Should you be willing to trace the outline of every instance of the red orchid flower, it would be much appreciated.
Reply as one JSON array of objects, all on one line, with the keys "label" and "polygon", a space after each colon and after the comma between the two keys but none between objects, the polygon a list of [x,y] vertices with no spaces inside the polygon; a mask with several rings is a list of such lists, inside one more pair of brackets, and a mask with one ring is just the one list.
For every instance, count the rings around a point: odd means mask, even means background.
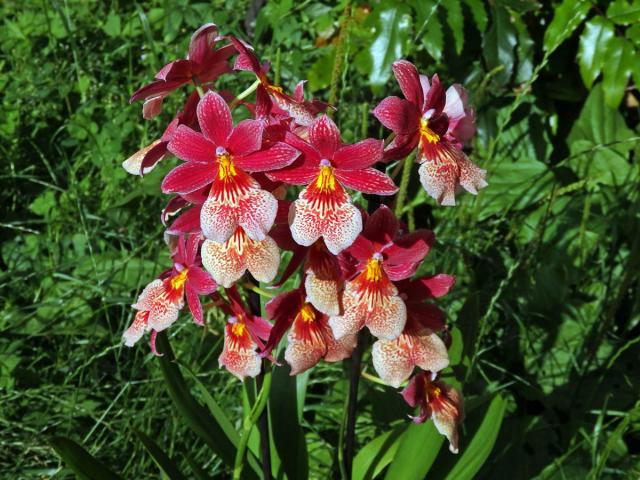
[{"label": "red orchid flower", "polygon": [[390,340],[396,339],[403,331],[407,317],[406,306],[393,282],[405,279],[411,276],[429,251],[435,239],[433,232],[426,230],[418,230],[408,235],[399,235],[399,224],[392,211],[387,206],[382,206],[367,219],[363,232],[346,252],[354,258],[357,263],[355,267],[357,275],[346,284],[343,296],[344,314],[330,317],[329,322],[336,338],[355,333],[365,326],[378,338]]},{"label": "red orchid flower", "polygon": [[455,194],[461,187],[473,194],[487,185],[485,179],[486,171],[479,168],[469,160],[462,150],[462,145],[472,137],[475,131],[473,111],[466,106],[467,96],[465,90],[459,85],[452,86],[445,92],[436,73],[432,78],[431,84],[426,76],[420,75],[414,65],[404,59],[393,63],[393,69],[405,99],[392,96],[386,98],[372,111],[382,124],[396,133],[394,141],[390,144],[386,153],[386,159],[396,159],[405,157],[418,145],[418,153],[416,159],[421,164],[419,171],[421,182],[427,193],[443,205],[455,205]]},{"label": "red orchid flower", "polygon": [[263,319],[248,312],[236,289],[232,288],[225,290],[229,299],[230,304],[223,304],[222,307],[230,316],[225,327],[223,351],[219,357],[219,365],[224,367],[230,372],[241,380],[247,377],[255,377],[260,373],[262,358],[257,351],[264,349],[263,341],[269,338],[271,325]]},{"label": "red orchid flower", "polygon": [[203,313],[199,295],[212,293],[217,287],[210,275],[202,270],[198,253],[200,242],[200,235],[191,235],[186,238],[180,236],[173,257],[174,263],[172,269],[164,273],[157,279],[147,285],[132,307],[138,311],[132,324],[125,332],[123,336],[126,346],[132,346],[141,338],[145,331],[161,331],[167,328],[177,320],[179,312],[183,307],[185,295],[194,320],[199,325],[203,325]]},{"label": "red orchid flower", "polygon": [[144,98],[143,111],[144,119],[150,119],[158,115],[161,111],[164,98],[173,91],[186,84],[195,82],[202,84],[213,81],[222,74],[230,71],[228,59],[235,51],[232,45],[227,45],[218,49],[214,48],[217,42],[222,38],[218,36],[218,30],[216,24],[208,23],[199,28],[192,36],[189,48],[188,58],[176,60],[164,66],[156,75],[154,81],[136,91],[129,100],[130,104]]},{"label": "red orchid flower", "polygon": [[199,94],[194,91],[188,98],[184,108],[177,115],[167,127],[160,139],[141,149],[123,162],[122,166],[129,174],[142,176],[153,170],[158,163],[166,157],[168,153],[167,146],[175,131],[179,125],[186,125],[190,127],[194,127],[196,123],[196,107],[199,100]]},{"label": "red orchid flower", "polygon": [[357,335],[346,336],[339,340],[335,339],[328,324],[328,317],[314,308],[306,296],[304,288],[300,287],[292,291],[281,294],[269,301],[265,307],[267,313],[270,319],[274,320],[274,326],[263,354],[270,352],[276,347],[286,330],[290,328],[288,335],[288,342],[285,352],[285,359],[291,367],[291,375],[296,375],[305,371],[314,366],[322,359],[328,362],[334,362],[342,360],[350,356],[357,343]]},{"label": "red orchid flower", "polygon": [[271,83],[267,76],[268,64],[261,65],[251,46],[233,36],[228,36],[229,39],[239,53],[234,65],[234,70],[250,71],[254,73],[260,81],[261,85],[264,89],[280,108],[288,113],[298,125],[309,126],[314,120],[317,114],[323,112],[328,108],[328,104],[324,102],[316,100],[308,101],[304,100],[304,81],[299,82],[294,91],[293,97],[285,93],[282,88]]},{"label": "red orchid flower", "polygon": [[449,448],[452,453],[459,453],[459,438],[457,428],[464,416],[463,396],[455,389],[436,379],[436,375],[431,372],[421,371],[413,377],[406,388],[402,391],[402,395],[407,404],[412,407],[420,406],[420,414],[415,417],[411,417],[415,423],[422,423],[431,418],[438,431],[448,439],[450,444]]},{"label": "red orchid flower", "polygon": [[410,281],[406,280],[397,284],[400,296],[404,301],[407,308],[407,322],[401,335],[396,340],[377,340],[374,344],[372,350],[372,358],[374,366],[379,376],[388,384],[397,388],[411,375],[415,366],[433,372],[438,372],[448,366],[449,362],[446,344],[436,333],[444,329],[444,314],[439,308],[432,304],[423,302],[427,299],[439,297],[447,293],[455,282],[454,278],[448,275],[441,274]]},{"label": "red orchid flower", "polygon": [[187,162],[172,170],[165,178],[161,187],[165,193],[187,194],[212,184],[209,197],[202,207],[200,214],[201,230],[206,237],[219,243],[227,242],[239,225],[250,239],[262,241],[273,224],[277,209],[277,199],[270,193],[261,189],[259,183],[244,170],[255,172],[282,168],[293,162],[300,155],[296,149],[282,142],[275,142],[262,150],[263,124],[255,120],[243,120],[234,129],[229,107],[221,96],[209,91],[200,101],[197,108],[197,115],[202,133],[198,133],[184,125],[178,127],[168,145],[169,151]]},{"label": "red orchid flower", "polygon": [[373,168],[372,165],[381,160],[383,152],[383,140],[367,139],[352,145],[342,145],[340,132],[334,122],[325,115],[321,115],[309,128],[309,144],[292,134],[287,134],[286,141],[304,154],[302,159],[286,168],[266,174],[271,179],[295,185],[308,185],[293,204],[290,212],[292,236],[297,243],[308,247],[322,236],[330,253],[337,254],[352,244],[362,229],[361,213],[352,203],[345,186],[364,193],[383,195],[391,195],[398,189],[387,175]]},{"label": "red orchid flower", "polygon": [[218,283],[228,288],[241,277],[248,270],[257,281],[268,283],[272,281],[277,274],[280,261],[280,251],[276,243],[271,237],[267,236],[262,240],[256,241],[247,236],[242,227],[238,227],[232,236],[224,243],[220,243],[210,240],[205,240],[202,247],[202,261],[204,266]]}]

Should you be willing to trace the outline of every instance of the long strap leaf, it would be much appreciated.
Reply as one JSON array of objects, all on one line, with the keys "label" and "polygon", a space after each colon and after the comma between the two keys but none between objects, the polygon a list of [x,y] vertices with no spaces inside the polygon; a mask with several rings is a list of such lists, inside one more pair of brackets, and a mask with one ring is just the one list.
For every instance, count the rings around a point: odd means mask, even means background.
[{"label": "long strap leaf", "polygon": [[80,445],[73,440],[63,437],[54,437],[48,441],[52,447],[65,463],[68,467],[72,469],[81,480],[122,480],[122,477],[113,472],[101,462],[99,461]]}]

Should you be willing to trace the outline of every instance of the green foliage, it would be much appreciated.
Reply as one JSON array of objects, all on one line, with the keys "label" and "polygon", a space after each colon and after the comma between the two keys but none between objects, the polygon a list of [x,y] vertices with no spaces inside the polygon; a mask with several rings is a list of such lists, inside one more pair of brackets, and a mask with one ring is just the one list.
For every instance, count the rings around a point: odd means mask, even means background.
[{"label": "green foliage", "polygon": [[[438,207],[422,192],[414,172],[404,213],[407,223],[434,229],[439,239],[421,273],[449,272],[457,276],[456,288],[437,303],[446,310],[453,337],[452,364],[443,374],[465,393],[468,416],[461,429],[461,454],[452,456],[432,424],[413,425],[398,392],[362,378],[359,398],[354,478],[541,478],[636,478],[640,471],[637,355],[640,336],[640,185],[638,112],[640,73],[640,6],[636,0],[538,2],[526,0],[447,0],[352,2],[347,34],[340,36],[340,21],[348,2],[271,0],[251,15],[249,1],[3,2],[0,50],[2,188],[3,214],[0,224],[0,432],[0,471],[8,478],[113,478],[110,469],[127,478],[157,478],[159,467],[168,477],[228,478],[242,424],[242,385],[216,365],[221,348],[221,313],[211,310],[204,329],[191,324],[186,313],[170,333],[176,359],[152,357],[145,345],[122,349],[120,337],[131,318],[130,303],[145,283],[165,268],[168,258],[157,217],[166,200],[159,195],[159,182],[173,161],[142,179],[129,177],[119,166],[131,153],[157,138],[184,98],[182,91],[168,98],[160,119],[144,123],[139,104],[128,106],[129,95],[165,63],[184,56],[191,31],[208,20],[252,42],[287,90],[306,77],[309,93],[326,101],[337,51],[343,51],[345,67],[339,80],[336,118],[349,140],[389,134],[371,117],[361,120],[384,96],[400,94],[390,67],[398,56],[409,58],[426,74],[438,73],[445,83],[463,82],[477,115],[478,135],[468,150],[471,158],[488,171],[489,186],[477,197],[462,195],[456,209]],[[321,364],[305,375],[289,379],[287,369],[275,369],[269,409],[275,478],[338,478],[337,448],[347,382],[341,364]],[[256,430],[249,440],[248,476],[260,470]],[[244,89],[249,75],[222,78],[220,88]]]}]

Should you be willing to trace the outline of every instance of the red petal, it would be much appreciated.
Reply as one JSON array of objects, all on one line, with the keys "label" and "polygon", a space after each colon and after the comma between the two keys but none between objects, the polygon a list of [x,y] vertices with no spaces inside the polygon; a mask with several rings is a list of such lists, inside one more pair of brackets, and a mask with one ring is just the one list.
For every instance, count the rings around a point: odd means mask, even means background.
[{"label": "red petal", "polygon": [[308,130],[310,143],[318,150],[322,158],[331,160],[340,144],[340,131],[332,120],[327,115],[322,115],[312,123]]},{"label": "red petal", "polygon": [[200,216],[201,206],[194,206],[194,207],[186,211],[177,218],[167,230],[167,233],[174,235],[178,235],[188,233],[200,232]]},{"label": "red petal", "polygon": [[391,209],[385,205],[381,205],[374,213],[370,215],[365,224],[363,231],[363,235],[370,240],[379,244],[380,245],[385,245],[392,241],[396,236],[399,227],[397,218]]},{"label": "red petal", "polygon": [[428,253],[435,240],[435,236],[432,231],[421,229],[396,239],[389,247],[384,250],[384,253],[387,258],[385,263],[396,265],[421,262]]},{"label": "red petal", "polygon": [[201,129],[205,136],[212,141],[217,146],[226,147],[228,138],[232,130],[232,118],[230,110],[224,99],[217,93],[209,91],[205,95],[200,101],[197,108],[197,115]]},{"label": "red petal", "polygon": [[196,266],[190,266],[188,274],[188,283],[195,292],[199,294],[209,294],[216,290],[218,286],[209,273]]},{"label": "red petal", "polygon": [[186,292],[186,297],[189,309],[193,317],[194,322],[199,325],[203,325],[203,312],[201,303],[197,293],[193,290],[189,284],[187,283],[185,290]]},{"label": "red petal", "polygon": [[360,262],[364,263],[368,261],[375,252],[374,246],[371,241],[366,238],[362,235],[359,235],[354,242],[346,251],[350,254]]},{"label": "red petal", "polygon": [[386,127],[394,132],[407,134],[417,130],[418,126],[419,113],[415,106],[406,100],[394,96],[390,96],[382,100],[373,111],[373,115]]},{"label": "red petal", "polygon": [[189,60],[196,64],[201,64],[205,58],[209,51],[211,51],[215,43],[215,39],[219,33],[216,25],[212,23],[207,24],[203,25],[194,32],[191,38],[189,48]]},{"label": "red petal", "polygon": [[441,112],[444,108],[446,101],[446,93],[440,82],[438,74],[434,74],[431,81],[431,86],[427,94],[425,99],[424,110],[435,109],[437,113]]},{"label": "red petal", "polygon": [[242,156],[255,152],[261,148],[263,132],[264,127],[263,122],[256,120],[244,120],[239,123],[232,132],[228,140],[228,147],[231,153],[235,156]]},{"label": "red petal", "polygon": [[407,302],[407,313],[411,325],[420,329],[422,328],[426,328],[436,332],[444,329],[445,323],[445,316],[443,311],[435,305],[428,303]]},{"label": "red petal", "polygon": [[347,170],[358,170],[366,168],[382,160],[383,156],[384,140],[366,139],[355,144],[344,146],[338,149],[333,158],[333,162],[337,168]]},{"label": "red petal", "polygon": [[187,193],[192,192],[212,182],[216,175],[215,169],[212,165],[203,163],[187,162],[173,169],[164,179],[162,183],[162,189],[163,193]]},{"label": "red petal", "polygon": [[319,168],[316,166],[314,167],[303,166],[296,168],[286,168],[282,170],[267,172],[267,177],[274,181],[280,181],[292,185],[306,185],[315,179],[319,172]]},{"label": "red petal", "polygon": [[132,103],[139,100],[151,97],[163,96],[164,97],[188,81],[188,79],[174,81],[156,80],[142,87],[135,92],[128,102]]},{"label": "red petal", "polygon": [[265,150],[258,151],[245,156],[234,158],[235,163],[240,167],[249,171],[266,171],[280,169],[289,165],[300,155],[299,151],[287,144],[282,142],[277,142]]},{"label": "red petal", "polygon": [[423,106],[423,93],[418,72],[415,66],[406,60],[397,60],[392,66],[394,74],[405,97],[408,100],[419,108]]},{"label": "red petal", "polygon": [[167,147],[168,150],[182,160],[203,163],[211,163],[215,158],[215,146],[201,134],[184,125],[180,125],[174,133]]},{"label": "red petal", "polygon": [[439,274],[432,276],[419,279],[415,281],[427,288],[431,296],[437,298],[446,295],[455,283],[455,277],[445,274]]},{"label": "red petal", "polygon": [[390,195],[394,194],[398,189],[390,178],[386,174],[372,168],[368,168],[363,170],[353,171],[335,169],[335,174],[341,183],[347,187],[367,194]]}]

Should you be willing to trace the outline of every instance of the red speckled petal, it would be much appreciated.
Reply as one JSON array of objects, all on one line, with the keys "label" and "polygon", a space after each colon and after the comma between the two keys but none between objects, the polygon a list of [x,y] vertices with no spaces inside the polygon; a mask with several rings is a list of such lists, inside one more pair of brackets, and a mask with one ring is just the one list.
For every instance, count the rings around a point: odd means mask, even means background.
[{"label": "red speckled petal", "polygon": [[392,67],[394,74],[405,97],[408,100],[420,108],[424,100],[423,92],[418,71],[413,64],[405,60],[398,60],[393,63]]},{"label": "red speckled petal", "polygon": [[242,255],[238,254],[233,237],[224,243],[220,243],[210,240],[205,240],[201,250],[202,261],[204,266],[216,282],[226,288],[228,288],[243,275],[246,270],[246,262]]},{"label": "red speckled petal", "polygon": [[305,246],[310,246],[322,236],[329,251],[335,255],[351,245],[355,240],[362,229],[362,216],[359,210],[348,201],[338,204],[327,210],[323,216],[319,209],[314,207],[313,203],[305,198],[305,189],[297,200],[292,204],[290,216],[291,220],[291,231],[293,239],[299,244]]},{"label": "red speckled petal", "polygon": [[213,197],[209,197],[202,207],[200,214],[200,223],[202,231],[205,237],[219,243],[223,243],[229,239],[237,227],[237,208],[236,206],[220,202]]},{"label": "red speckled petal", "polygon": [[124,344],[129,347],[133,346],[144,334],[145,332],[149,330],[148,325],[148,319],[149,311],[138,311],[135,316],[134,320],[128,329],[124,332],[123,336]]},{"label": "red speckled petal", "polygon": [[318,278],[313,271],[308,270],[305,280],[305,290],[307,294],[309,302],[318,310],[323,313],[330,316],[340,314],[340,298],[339,294],[341,289],[339,282],[335,280],[326,280]]},{"label": "red speckled petal", "polygon": [[274,223],[278,208],[278,203],[276,198],[270,193],[264,190],[254,189],[238,202],[238,225],[244,229],[248,237],[255,240],[263,240]]},{"label": "red speckled petal", "polygon": [[257,242],[250,242],[250,248],[247,248],[246,260],[247,268],[252,275],[257,281],[267,283],[272,282],[277,274],[280,261],[280,252],[278,247],[274,240],[267,236],[264,240]]},{"label": "red speckled petal", "polygon": [[236,338],[231,331],[232,326],[228,324],[225,329],[225,333],[223,351],[219,358],[219,365],[226,367],[227,370],[241,380],[247,377],[255,377],[260,373],[261,367],[261,358],[256,351],[257,346],[250,338],[248,334],[243,335],[243,338]]},{"label": "red speckled petal", "polygon": [[333,158],[334,154],[340,145],[340,131],[333,121],[327,115],[322,115],[313,122],[309,128],[309,141],[318,151],[322,158],[330,160]]},{"label": "red speckled petal", "polygon": [[384,140],[366,139],[355,144],[344,146],[338,149],[333,158],[333,163],[337,168],[347,170],[360,170],[369,167],[382,160],[384,147]]},{"label": "red speckled petal", "polygon": [[408,379],[414,369],[414,364],[411,360],[410,351],[405,347],[406,343],[406,335],[401,335],[397,340],[379,340],[374,343],[372,349],[372,360],[375,370],[383,381],[394,388],[398,388],[404,381]]}]

